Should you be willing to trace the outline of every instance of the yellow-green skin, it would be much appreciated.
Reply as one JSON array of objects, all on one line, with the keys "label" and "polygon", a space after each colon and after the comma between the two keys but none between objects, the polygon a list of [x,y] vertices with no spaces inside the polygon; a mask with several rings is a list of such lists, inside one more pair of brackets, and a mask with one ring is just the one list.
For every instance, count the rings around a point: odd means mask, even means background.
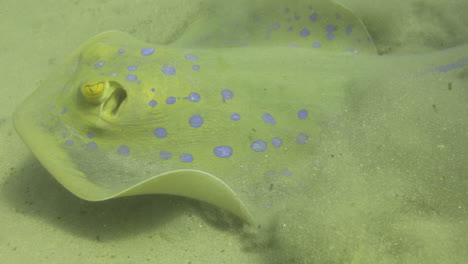
[{"label": "yellow-green skin", "polygon": [[[279,2],[268,8],[271,12],[261,18],[261,26],[255,24],[248,30],[247,23],[240,26],[226,23],[226,27],[238,28],[233,37],[237,41],[227,43],[224,34],[205,26],[213,23],[204,21],[190,29],[175,44],[162,46],[142,42],[125,33],[115,32],[104,33],[87,41],[32,95],[16,111],[14,119],[16,129],[30,149],[55,178],[76,195],[86,200],[103,200],[121,196],[154,193],[174,194],[202,200],[226,209],[248,222],[253,222],[251,211],[267,210],[276,203],[287,206],[289,194],[308,193],[315,146],[318,142],[322,127],[344,112],[346,95],[355,91],[369,89],[374,85],[405,85],[419,82],[418,73],[438,68],[425,67],[432,58],[391,58],[384,60],[363,54],[373,54],[375,50],[365,28],[349,11],[331,2],[321,2],[314,10],[339,15],[333,45],[319,48],[312,46],[311,36],[289,35],[288,22],[297,29],[309,21],[286,20],[294,11],[304,18],[308,16],[312,9],[301,8],[299,2],[294,1],[287,7]],[[367,40],[361,45],[353,38],[347,37],[345,24],[354,24],[353,32]],[[273,24],[281,12],[286,22],[270,31],[264,30]],[[447,64],[456,62],[459,56],[456,51],[443,57]],[[325,19],[319,25],[325,33],[316,37],[326,39],[326,27],[333,20]],[[385,74],[388,67],[402,67],[394,76]],[[256,8],[248,18],[256,20]],[[208,30],[206,41],[200,27]],[[258,32],[270,34],[268,40]],[[431,85],[431,80],[421,79]],[[224,16],[209,19],[219,20]]]}]

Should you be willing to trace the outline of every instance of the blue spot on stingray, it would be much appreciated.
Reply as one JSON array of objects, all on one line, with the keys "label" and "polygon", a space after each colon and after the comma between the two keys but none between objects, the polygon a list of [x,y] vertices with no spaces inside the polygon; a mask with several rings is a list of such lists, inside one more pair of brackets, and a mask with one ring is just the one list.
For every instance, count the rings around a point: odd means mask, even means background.
[{"label": "blue spot on stingray", "polygon": [[51,106],[50,105],[49,110],[52,110],[56,108],[56,106]]},{"label": "blue spot on stingray", "polygon": [[88,145],[89,148],[96,149],[97,148],[97,144],[94,142],[89,142]]},{"label": "blue spot on stingray", "polygon": [[171,152],[165,151],[161,151],[160,154],[160,158],[164,160],[167,160],[171,158],[172,156]]},{"label": "blue spot on stingray", "polygon": [[192,69],[196,71],[199,70],[200,66],[198,65],[194,65],[193,64]]},{"label": "blue spot on stingray", "polygon": [[231,147],[227,146],[216,146],[213,151],[216,156],[222,158],[226,158],[230,157],[233,153],[233,149]]},{"label": "blue spot on stingray", "polygon": [[67,108],[63,108],[61,112],[61,114],[65,114],[67,112]]},{"label": "blue spot on stingray", "polygon": [[276,123],[272,115],[268,113],[266,113],[262,115],[262,118],[265,123],[269,123],[270,124],[275,125]]},{"label": "blue spot on stingray", "polygon": [[328,41],[329,40],[333,40],[334,38],[334,34],[332,33],[328,33],[327,36]]},{"label": "blue spot on stingray", "polygon": [[92,132],[88,132],[87,135],[88,138],[90,139],[94,137],[93,133]]},{"label": "blue spot on stingray", "polygon": [[290,25],[287,29],[287,31],[292,31],[293,29],[292,25],[291,27]]},{"label": "blue spot on stingray", "polygon": [[276,30],[280,28],[280,23],[276,22],[272,25],[272,29]]},{"label": "blue spot on stingray", "polygon": [[187,60],[198,60],[198,56],[191,54],[186,54],[185,57]]},{"label": "blue spot on stingray", "polygon": [[296,14],[298,13],[295,12],[294,14],[295,20],[300,20],[300,16]]},{"label": "blue spot on stingray", "polygon": [[284,11],[285,13],[289,13],[290,9],[289,8],[285,8]]},{"label": "blue spot on stingray", "polygon": [[287,176],[291,176],[292,174],[292,172],[288,169],[286,168],[281,171],[283,175]]},{"label": "blue spot on stingray", "polygon": [[277,148],[279,148],[282,144],[282,142],[283,144],[282,139],[278,138],[273,138],[272,141],[273,146]]},{"label": "blue spot on stingray", "polygon": [[442,72],[447,72],[451,70],[463,67],[467,65],[468,65],[468,59],[463,59],[454,63],[449,64],[441,66],[436,68],[437,71]]},{"label": "blue spot on stingray", "polygon": [[307,29],[305,28],[301,30],[300,33],[301,36],[306,37],[310,35],[310,31]]},{"label": "blue spot on stingray", "polygon": [[122,156],[128,156],[130,153],[130,149],[125,145],[121,145],[118,149],[118,154]]},{"label": "blue spot on stingray", "polygon": [[70,146],[74,144],[75,143],[71,140],[66,140],[65,143],[65,145]]},{"label": "blue spot on stingray", "polygon": [[153,132],[156,137],[159,138],[165,138],[167,136],[167,132],[165,128],[155,128]]},{"label": "blue spot on stingray", "polygon": [[132,74],[128,74],[126,78],[127,78],[128,81],[136,81],[137,80],[137,76]]},{"label": "blue spot on stingray", "polygon": [[150,100],[148,103],[149,106],[154,107],[158,104],[157,103],[155,100]]},{"label": "blue spot on stingray", "polygon": [[335,31],[336,27],[333,25],[327,25],[326,27],[326,31],[331,33],[331,32]]},{"label": "blue spot on stingray", "polygon": [[312,42],[312,46],[316,48],[320,48],[321,46],[321,44],[317,42],[314,42],[313,44]]},{"label": "blue spot on stingray", "polygon": [[67,137],[66,133],[62,133],[61,137],[62,135],[62,138],[66,138]]},{"label": "blue spot on stingray", "polygon": [[172,97],[168,97],[166,100],[166,104],[174,104],[176,102],[176,98],[171,96]]},{"label": "blue spot on stingray", "polygon": [[153,54],[155,50],[154,48],[145,48],[141,50],[141,54],[144,56],[148,56]]},{"label": "blue spot on stingray", "polygon": [[118,52],[120,54],[124,53],[126,51],[123,49],[119,49]]},{"label": "blue spot on stingray", "polygon": [[180,160],[183,162],[192,162],[193,160],[193,156],[191,154],[187,153],[186,154],[182,154],[180,157]]},{"label": "blue spot on stingray", "polygon": [[102,68],[105,64],[105,62],[104,61],[100,61],[94,65],[94,69],[98,69]]},{"label": "blue spot on stingray", "polygon": [[299,119],[303,119],[307,118],[308,114],[308,111],[305,109],[303,109],[297,112],[299,113],[297,115]]},{"label": "blue spot on stingray", "polygon": [[204,121],[203,119],[200,115],[196,114],[194,115],[189,119],[189,123],[192,127],[197,128],[201,126],[202,126],[202,125]]},{"label": "blue spot on stingray", "polygon": [[174,75],[176,72],[175,68],[169,65],[165,64],[164,66],[163,64],[161,71],[165,74],[170,75]]},{"label": "blue spot on stingray", "polygon": [[240,119],[240,115],[237,113],[235,113],[231,115],[230,118],[235,121],[241,120]]},{"label": "blue spot on stingray", "polygon": [[193,92],[189,94],[188,99],[189,101],[193,102],[197,102],[201,100],[201,98],[200,94],[196,93],[197,92]]},{"label": "blue spot on stingray", "polygon": [[222,89],[222,95],[224,104],[226,101],[226,100],[234,98],[233,97],[233,93],[232,91],[228,89],[224,89],[223,91]]},{"label": "blue spot on stingray", "polygon": [[308,141],[308,137],[307,135],[303,133],[299,133],[299,135],[297,137],[296,142],[299,144],[304,144]]},{"label": "blue spot on stingray", "polygon": [[267,144],[266,142],[261,140],[257,140],[252,143],[250,147],[252,147],[250,148],[256,152],[262,152],[266,150],[267,148]]},{"label": "blue spot on stingray", "polygon": [[155,88],[151,88],[151,91],[154,92],[155,92]]},{"label": "blue spot on stingray", "polygon": [[135,71],[137,68],[138,67],[134,65],[131,65],[127,66],[127,69],[130,71]]},{"label": "blue spot on stingray", "polygon": [[346,29],[346,34],[349,35],[352,33],[352,26],[348,26]]},{"label": "blue spot on stingray", "polygon": [[317,13],[312,13],[314,14],[310,15],[309,19],[314,22],[317,21]]},{"label": "blue spot on stingray", "polygon": [[337,19],[341,19],[341,15],[337,13],[336,12],[335,18]]}]

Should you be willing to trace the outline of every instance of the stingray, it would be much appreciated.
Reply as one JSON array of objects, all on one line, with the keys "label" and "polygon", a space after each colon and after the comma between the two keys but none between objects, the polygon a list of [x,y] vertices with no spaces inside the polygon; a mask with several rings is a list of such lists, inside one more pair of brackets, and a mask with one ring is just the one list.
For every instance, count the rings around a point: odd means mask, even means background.
[{"label": "stingray", "polygon": [[82,199],[96,201],[125,196],[147,194],[165,194],[183,196],[203,201],[225,209],[249,223],[254,222],[258,215],[280,201],[287,206],[289,196],[308,193],[315,151],[325,127],[346,111],[344,106],[350,94],[378,87],[445,87],[448,82],[458,85],[455,75],[466,69],[468,46],[423,55],[390,57],[378,56],[372,38],[361,21],[348,9],[331,1],[250,1],[245,5],[223,2],[223,5],[214,3],[182,32],[178,39],[165,45],[147,43],[122,32],[105,32],[86,41],[31,95],[14,112],[14,124],[18,133],[44,167],[67,189]]}]

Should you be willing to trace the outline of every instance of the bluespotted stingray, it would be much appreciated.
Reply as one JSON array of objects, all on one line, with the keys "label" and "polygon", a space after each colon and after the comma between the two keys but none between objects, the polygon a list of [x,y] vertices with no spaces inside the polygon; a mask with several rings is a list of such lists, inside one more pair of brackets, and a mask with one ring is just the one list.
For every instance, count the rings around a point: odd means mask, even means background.
[{"label": "bluespotted stingray", "polygon": [[[255,222],[256,212],[269,209],[279,199],[287,205],[287,195],[306,193],[310,182],[311,164],[319,137],[330,121],[344,112],[346,97],[355,90],[402,86],[433,86],[468,63],[460,54],[468,54],[466,46],[432,54],[408,57],[378,57],[372,39],[362,22],[349,10],[331,1],[260,1],[251,1],[241,10],[214,3],[211,11],[192,22],[175,42],[164,45],[148,44],[122,32],[105,32],[86,41],[30,96],[16,109],[14,123],[18,133],[44,167],[65,187],[80,198],[95,201],[140,194],[168,194],[194,198],[220,207],[248,222]],[[270,193],[275,178],[275,194]]]}]

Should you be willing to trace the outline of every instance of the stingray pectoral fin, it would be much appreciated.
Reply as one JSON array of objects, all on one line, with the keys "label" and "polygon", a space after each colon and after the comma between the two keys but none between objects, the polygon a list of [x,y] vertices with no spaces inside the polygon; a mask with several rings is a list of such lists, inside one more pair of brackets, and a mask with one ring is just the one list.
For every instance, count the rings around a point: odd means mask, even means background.
[{"label": "stingray pectoral fin", "polygon": [[172,44],[183,47],[215,48],[232,47],[265,47],[269,46],[284,47],[298,47],[338,53],[360,54],[375,55],[377,51],[370,34],[360,19],[350,10],[335,1],[327,0],[314,1],[292,0],[285,1],[279,0],[236,0],[227,4],[223,1],[205,1],[207,14],[191,21],[185,33]]},{"label": "stingray pectoral fin", "polygon": [[112,191],[95,184],[88,179],[85,174],[79,168],[74,160],[69,156],[67,152],[50,132],[42,126],[35,124],[39,117],[30,114],[31,106],[35,101],[35,92],[28,100],[31,104],[26,103],[23,107],[19,107],[15,112],[13,116],[13,120],[15,128],[22,139],[40,162],[56,179],[61,184],[74,194],[83,199],[92,201],[101,200],[105,197],[112,195]]},{"label": "stingray pectoral fin", "polygon": [[[74,194],[83,199],[91,201],[102,201],[118,197],[147,194],[163,194],[176,195],[200,200],[222,208],[232,213],[248,223],[252,223],[252,217],[245,206],[231,188],[218,178],[203,171],[186,169],[180,170],[175,170],[159,174],[141,182],[135,184],[121,191],[117,191],[117,189],[107,188],[90,180],[89,176],[85,171],[87,166],[92,166],[93,157],[84,158],[86,154],[75,155],[73,159],[70,151],[50,133],[47,129],[35,123],[36,118],[27,111],[30,107],[26,104],[21,108],[17,109],[13,118],[15,126],[21,137],[44,167],[65,187]],[[100,166],[98,161],[97,167],[102,169],[98,174],[105,174],[105,167]]]},{"label": "stingray pectoral fin", "polygon": [[187,197],[203,201],[214,205],[224,209],[232,213],[248,223],[252,223],[252,217],[245,206],[230,187],[218,178],[202,171],[194,170],[176,170],[156,176],[129,188],[110,198],[135,195],[148,194],[167,194]]}]

